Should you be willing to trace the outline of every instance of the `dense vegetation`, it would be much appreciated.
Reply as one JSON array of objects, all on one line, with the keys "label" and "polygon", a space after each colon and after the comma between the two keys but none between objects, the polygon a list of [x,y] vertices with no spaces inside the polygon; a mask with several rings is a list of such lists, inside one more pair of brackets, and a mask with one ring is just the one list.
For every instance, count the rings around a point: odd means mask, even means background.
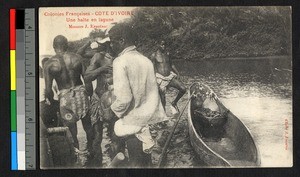
[{"label": "dense vegetation", "polygon": [[[197,8],[193,7],[167,7],[162,8],[152,7],[138,8],[129,22],[134,28],[138,37],[137,43],[138,49],[148,56],[156,49],[157,43],[161,40],[165,40],[168,45],[168,50],[173,58],[189,60],[192,59],[238,57],[273,56],[274,55],[289,55],[291,52],[291,29],[290,8],[286,7],[201,7]],[[87,39],[72,42],[70,47],[74,50],[83,44]]]}]

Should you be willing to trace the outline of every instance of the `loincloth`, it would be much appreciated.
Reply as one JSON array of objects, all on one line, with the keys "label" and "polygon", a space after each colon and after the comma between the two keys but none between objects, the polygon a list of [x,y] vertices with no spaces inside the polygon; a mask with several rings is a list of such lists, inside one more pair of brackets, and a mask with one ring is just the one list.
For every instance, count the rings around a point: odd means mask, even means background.
[{"label": "loincloth", "polygon": [[83,118],[87,115],[89,106],[89,101],[87,93],[84,85],[79,85],[81,86],[76,86],[69,89],[66,89],[60,90],[59,98],[60,104],[60,113],[62,118],[65,122],[66,123],[73,123]]},{"label": "loincloth", "polygon": [[104,96],[106,92],[102,94],[101,98],[95,93],[94,92],[91,98],[91,103],[89,113],[90,113],[91,121],[92,125],[93,125],[98,121],[108,121],[112,120],[113,116],[114,116],[112,112],[110,107],[105,107],[103,103],[104,99],[106,99],[102,97]]},{"label": "loincloth", "polygon": [[156,73],[156,80],[160,90],[163,92],[165,92],[167,88],[167,87],[172,80],[173,78],[177,76],[174,72],[171,71],[169,76],[164,76],[159,73]]}]

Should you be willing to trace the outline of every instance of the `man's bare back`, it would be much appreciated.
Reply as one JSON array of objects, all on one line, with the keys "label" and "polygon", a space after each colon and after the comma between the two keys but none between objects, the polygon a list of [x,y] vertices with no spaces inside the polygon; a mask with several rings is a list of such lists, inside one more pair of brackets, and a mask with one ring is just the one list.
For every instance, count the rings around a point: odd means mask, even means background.
[{"label": "man's bare back", "polygon": [[81,85],[83,84],[80,77],[82,75],[83,69],[81,58],[81,57],[77,55],[74,53],[66,52],[63,56],[59,55],[57,55],[53,56],[50,60],[45,63],[45,67],[49,75],[50,74],[55,79],[58,85],[59,90],[71,88],[71,87]]},{"label": "man's bare back", "polygon": [[[74,53],[70,52],[66,52],[63,54],[58,54],[50,58],[45,64],[45,68],[44,72],[45,76],[46,91],[45,96],[51,101],[53,100],[52,81],[55,80],[57,84],[59,90],[66,89],[68,89],[75,86],[83,85],[81,78],[83,74],[85,69],[82,60],[82,58],[78,55]],[[86,85],[87,90],[92,88],[91,85]]]}]

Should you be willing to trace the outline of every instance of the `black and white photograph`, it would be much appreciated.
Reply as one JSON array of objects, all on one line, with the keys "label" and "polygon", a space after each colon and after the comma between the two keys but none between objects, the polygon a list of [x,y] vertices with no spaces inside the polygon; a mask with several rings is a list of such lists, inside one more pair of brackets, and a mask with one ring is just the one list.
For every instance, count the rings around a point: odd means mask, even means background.
[{"label": "black and white photograph", "polygon": [[293,139],[292,30],[292,8],[288,6],[210,6],[166,7],[44,7],[38,9],[39,67],[39,93],[40,169],[47,169],[164,168],[247,168],[293,167]]}]

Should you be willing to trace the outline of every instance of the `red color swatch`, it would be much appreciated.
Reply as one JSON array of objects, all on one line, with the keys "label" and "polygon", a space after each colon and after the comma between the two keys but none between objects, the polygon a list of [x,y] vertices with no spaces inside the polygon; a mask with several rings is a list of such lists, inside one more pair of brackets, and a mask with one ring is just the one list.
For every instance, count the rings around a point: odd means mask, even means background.
[{"label": "red color swatch", "polygon": [[16,9],[10,9],[10,50],[15,50],[16,48]]}]

